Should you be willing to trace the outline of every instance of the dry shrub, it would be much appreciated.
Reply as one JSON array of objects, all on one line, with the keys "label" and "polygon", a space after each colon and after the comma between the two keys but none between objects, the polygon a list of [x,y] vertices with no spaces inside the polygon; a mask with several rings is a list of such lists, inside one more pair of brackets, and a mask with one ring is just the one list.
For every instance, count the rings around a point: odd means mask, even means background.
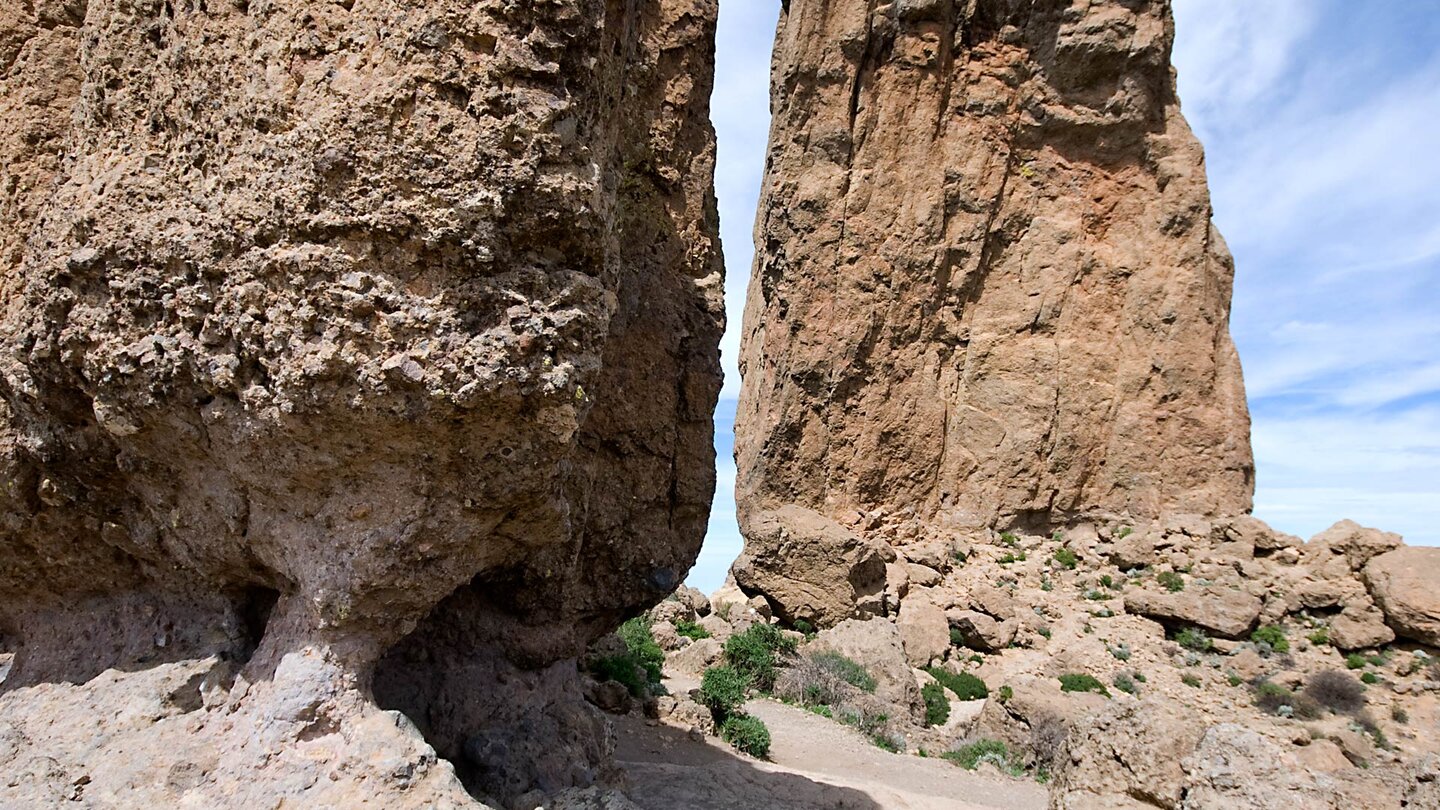
[{"label": "dry shrub", "polygon": [[848,682],[842,672],[821,657],[807,655],[801,657],[790,666],[782,670],[775,683],[774,692],[778,697],[805,705],[823,705],[838,706],[861,690]]},{"label": "dry shrub", "polygon": [[1036,769],[1053,772],[1060,756],[1070,731],[1068,724],[1060,716],[1048,713],[1040,713],[1031,720],[1030,729],[1031,733],[1030,746]]},{"label": "dry shrub", "polygon": [[1324,670],[1311,675],[1305,685],[1303,694],[1323,707],[1339,713],[1352,714],[1361,710],[1366,702],[1364,687],[1358,680],[1346,673],[1336,670]]}]

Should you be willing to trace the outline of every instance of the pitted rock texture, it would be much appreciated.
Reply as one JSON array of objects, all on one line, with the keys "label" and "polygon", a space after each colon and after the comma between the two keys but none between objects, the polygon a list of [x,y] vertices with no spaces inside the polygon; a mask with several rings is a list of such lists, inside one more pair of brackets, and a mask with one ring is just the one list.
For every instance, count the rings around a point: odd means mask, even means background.
[{"label": "pitted rock texture", "polygon": [[745,312],[736,452],[742,530],[783,503],[802,506],[901,543],[975,527],[1048,529],[1090,514],[1123,514],[1142,520],[1180,513],[1220,516],[1248,513],[1254,484],[1248,415],[1238,357],[1228,332],[1233,262],[1212,222],[1202,151],[1180,113],[1169,62],[1174,27],[1167,1],[1106,3],[1077,0],[873,3],[790,0],[781,16],[772,80],[773,128],[756,234],[757,256]]},{"label": "pitted rock texture", "polygon": [[[16,654],[5,688],[90,679],[102,671],[220,655],[249,662],[248,683],[265,682],[288,654],[317,649],[363,694],[382,655],[408,633],[473,640],[489,671],[545,671],[678,584],[700,548],[714,484],[711,414],[720,383],[717,346],[723,320],[721,260],[712,188],[714,141],[707,115],[716,9],[712,0],[554,0],[544,3],[378,0],[326,4],[301,0],[29,0],[0,9],[0,345],[0,543],[0,645]],[[491,716],[472,707],[427,717],[425,727],[447,741],[480,730],[445,727]],[[404,673],[418,692],[441,690],[442,673],[422,664]],[[505,705],[503,687],[476,697]]]}]

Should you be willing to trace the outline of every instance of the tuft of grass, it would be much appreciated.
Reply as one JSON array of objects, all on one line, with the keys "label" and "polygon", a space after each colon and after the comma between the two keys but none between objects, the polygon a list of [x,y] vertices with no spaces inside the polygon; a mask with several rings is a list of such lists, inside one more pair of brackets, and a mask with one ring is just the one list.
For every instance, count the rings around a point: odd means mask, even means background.
[{"label": "tuft of grass", "polygon": [[1077,567],[1079,559],[1073,550],[1065,548],[1060,548],[1054,553],[1053,558],[1056,562],[1068,570],[1073,570]]},{"label": "tuft of grass", "polygon": [[1368,685],[1372,685],[1379,682],[1379,678],[1375,673],[1366,671],[1360,677],[1361,682]]},{"label": "tuft of grass", "polygon": [[1116,584],[1112,577],[1108,574],[1104,574],[1098,579],[1101,586],[1107,589],[1113,590],[1117,589]]},{"label": "tuft of grass", "polygon": [[1118,531],[1116,535],[1116,539],[1124,539],[1134,532],[1133,527],[1125,526]]},{"label": "tuft of grass", "polygon": [[1363,669],[1366,665],[1366,658],[1358,653],[1351,653],[1346,656],[1345,661],[1347,668],[1353,670]]},{"label": "tuft of grass", "polygon": [[1320,627],[1307,635],[1307,640],[1312,644],[1316,646],[1325,646],[1329,645],[1330,641],[1329,635],[1327,627]]},{"label": "tuft of grass", "polygon": [[826,650],[811,654],[810,659],[819,667],[867,693],[874,693],[877,687],[876,679],[861,664],[838,652]]},{"label": "tuft of grass", "polygon": [[997,695],[997,699],[1002,705],[1008,702],[1013,698],[1014,694],[1012,687],[1003,684],[999,689]]},{"label": "tuft of grass", "polygon": [[1123,692],[1134,695],[1138,693],[1138,687],[1131,675],[1124,673],[1119,673],[1113,678],[1112,683],[1116,688]]},{"label": "tuft of grass", "polygon": [[938,683],[927,683],[921,691],[925,709],[924,725],[927,727],[942,726],[948,721],[950,714],[950,705],[945,688]]},{"label": "tuft of grass", "polygon": [[721,738],[741,751],[761,759],[767,758],[771,745],[771,738],[768,728],[761,719],[749,715],[737,714],[728,717],[720,726]]},{"label": "tuft of grass", "polygon": [[1003,545],[1010,548],[1015,548],[1018,544],[1019,541],[1017,536],[1013,532],[1001,532],[1000,540]]},{"label": "tuft of grass", "polygon": [[982,679],[968,673],[954,673],[940,667],[931,667],[924,670],[944,687],[949,690],[962,700],[973,700],[987,697],[989,693],[988,688]]},{"label": "tuft of grass", "polygon": [[1157,574],[1157,582],[1168,591],[1172,593],[1182,591],[1185,587],[1185,583],[1183,578],[1180,574],[1173,571],[1165,571]]},{"label": "tuft of grass", "polygon": [[1213,647],[1213,642],[1205,632],[1197,628],[1184,628],[1175,635],[1174,640],[1182,647],[1199,652],[1209,652]]},{"label": "tuft of grass", "polygon": [[1022,551],[1016,554],[1012,552],[1008,552],[998,559],[998,564],[1006,565],[1018,562],[1023,562],[1027,560],[1026,552]]},{"label": "tuft of grass", "polygon": [[991,739],[983,739],[962,746],[946,753],[941,757],[969,770],[975,770],[979,765],[987,762],[996,765],[1000,770],[1013,775],[1018,775],[1023,772],[1023,768],[1013,757],[1005,743]]},{"label": "tuft of grass", "polygon": [[1084,673],[1072,673],[1059,676],[1062,692],[1091,692],[1110,697],[1110,693],[1103,683],[1091,675]]},{"label": "tuft of grass", "polygon": [[687,620],[678,620],[675,625],[677,633],[681,636],[696,640],[710,638],[711,634],[706,629],[695,622]]},{"label": "tuft of grass", "polygon": [[1128,645],[1122,642],[1116,645],[1108,646],[1107,649],[1114,658],[1121,661],[1128,661],[1131,657],[1132,653]]},{"label": "tuft of grass", "polygon": [[1266,625],[1258,628],[1251,634],[1251,641],[1257,644],[1267,645],[1270,651],[1277,653],[1284,653],[1289,651],[1290,645],[1282,628],[1277,625]]},{"label": "tuft of grass", "polygon": [[1231,687],[1238,687],[1243,683],[1243,679],[1237,674],[1231,672],[1227,677],[1227,681]]},{"label": "tuft of grass", "polygon": [[1191,673],[1184,673],[1181,679],[1184,684],[1191,687],[1196,688],[1200,687],[1201,683],[1199,677]]}]

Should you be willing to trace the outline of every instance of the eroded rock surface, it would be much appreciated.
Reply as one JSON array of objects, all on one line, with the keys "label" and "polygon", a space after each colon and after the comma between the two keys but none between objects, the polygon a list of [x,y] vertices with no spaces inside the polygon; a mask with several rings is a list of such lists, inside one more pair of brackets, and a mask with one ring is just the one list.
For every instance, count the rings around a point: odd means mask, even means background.
[{"label": "eroded rock surface", "polygon": [[[715,146],[707,117],[716,6],[708,0],[408,2],[48,0],[0,9],[0,459],[6,487],[0,498],[0,652],[15,653],[6,706],[16,708],[25,689],[80,683],[103,703],[96,675],[218,656],[243,668],[229,700],[260,719],[274,745],[350,729],[381,709],[403,707],[476,793],[509,802],[524,791],[582,785],[595,778],[605,741],[591,738],[567,660],[629,613],[673,591],[699,551],[714,483],[711,413],[718,390],[722,276],[711,182]],[[212,803],[229,779],[279,797],[299,790],[286,763],[223,758],[154,795],[156,804]],[[307,683],[324,698],[292,719],[275,704],[285,662],[299,655],[326,663]],[[573,729],[557,735],[552,760],[496,755],[513,723]],[[220,747],[246,733],[199,706],[180,720],[210,729],[193,743]],[[491,689],[458,690],[455,672],[488,674]],[[44,735],[25,735],[14,756],[47,755]],[[98,771],[88,774],[91,795],[124,787]]]},{"label": "eroded rock surface", "polygon": [[1170,514],[1238,515],[1251,506],[1252,463],[1240,366],[1227,329],[1233,264],[1212,219],[1201,149],[1180,113],[1169,63],[1174,28],[1166,2],[1094,3],[1084,0],[864,3],[791,0],[780,18],[772,88],[773,125],[743,337],[741,401],[736,423],[740,524],[749,538],[761,516],[786,503],[809,508],[900,544],[944,536],[958,527],[1051,527],[1085,514],[1114,513],[1148,519]]}]

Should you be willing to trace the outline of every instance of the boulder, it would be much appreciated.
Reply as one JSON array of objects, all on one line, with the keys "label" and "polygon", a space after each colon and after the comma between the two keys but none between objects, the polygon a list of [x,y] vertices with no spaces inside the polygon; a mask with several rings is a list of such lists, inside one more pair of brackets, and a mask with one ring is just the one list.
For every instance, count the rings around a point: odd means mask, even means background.
[{"label": "boulder", "polygon": [[688,607],[698,616],[702,617],[708,615],[711,611],[710,601],[704,593],[693,587],[684,584],[675,592],[675,598]]},{"label": "boulder", "polygon": [[666,661],[666,668],[674,672],[692,675],[700,675],[708,668],[719,663],[723,655],[723,642],[717,637],[696,640],[668,655]]},{"label": "boulder", "polygon": [[763,595],[780,619],[790,625],[801,619],[817,627],[828,627],[856,615],[861,601],[883,593],[886,580],[886,552],[849,529],[815,511],[792,505],[751,515],[741,513],[741,527],[746,540],[744,550],[731,569],[736,583],[748,594]]},{"label": "boulder", "polygon": [[1374,556],[1364,567],[1364,579],[1375,602],[1383,612],[1388,625],[1402,636],[1432,646],[1440,646],[1440,547],[1405,547]]},{"label": "boulder", "polygon": [[1301,539],[1285,533],[1276,531],[1264,522],[1250,515],[1243,515],[1230,519],[1225,526],[1224,533],[1228,539],[1248,545],[1258,553],[1267,554],[1286,548],[1299,548],[1304,544]]},{"label": "boulder", "polygon": [[930,567],[916,563],[907,563],[906,567],[909,584],[914,587],[933,587],[940,584],[942,577],[940,572]]},{"label": "boulder", "polygon": [[813,651],[830,650],[840,653],[862,665],[877,682],[875,695],[883,701],[913,710],[920,706],[919,689],[913,676],[900,633],[895,624],[883,619],[849,619],[820,632],[808,648]]},{"label": "boulder", "polygon": [[1367,608],[1347,608],[1331,619],[1329,630],[1329,641],[1334,647],[1346,651],[1380,646],[1394,641],[1396,634],[1385,622],[1385,616],[1372,606]]},{"label": "boulder", "polygon": [[1017,629],[1017,623],[1012,621],[1001,622],[989,615],[975,611],[961,610],[946,611],[945,617],[950,628],[954,630],[961,642],[967,647],[983,652],[994,652],[1008,647],[1014,640]]},{"label": "boulder", "polygon": [[1126,592],[1124,602],[1127,611],[1149,617],[1165,623],[1178,623],[1195,626],[1222,636],[1237,638],[1247,634],[1255,624],[1262,608],[1261,600],[1243,590],[1221,587],[1192,585],[1179,592],[1166,592],[1144,589],[1131,589]]},{"label": "boulder", "polygon": [[1304,548],[1304,563],[1316,567],[1323,566],[1328,559],[1341,558],[1351,571],[1361,571],[1373,557],[1398,548],[1404,543],[1399,535],[1361,526],[1351,520],[1343,520],[1311,538]]},{"label": "boulder", "polygon": [[1255,810],[1347,810],[1355,806],[1335,789],[1333,780],[1312,775],[1281,747],[1254,731],[1232,723],[1221,723],[1207,729],[1195,750],[1182,761],[1187,774],[1184,799],[1173,806],[1183,810],[1213,810],[1217,808],[1249,808]]},{"label": "boulder", "polygon": [[1184,795],[1188,776],[1181,762],[1194,752],[1203,735],[1203,719],[1178,703],[1147,698],[1141,701],[1117,702],[1076,722],[1068,735],[1053,789],[1052,810],[1078,810],[1105,806],[1102,801],[1132,799],[1157,807],[1176,807]]},{"label": "boulder", "polygon": [[924,599],[912,599],[904,602],[896,619],[896,625],[899,631],[907,660],[914,667],[925,667],[935,660],[943,657],[950,646],[950,634],[946,614],[941,608]]}]

